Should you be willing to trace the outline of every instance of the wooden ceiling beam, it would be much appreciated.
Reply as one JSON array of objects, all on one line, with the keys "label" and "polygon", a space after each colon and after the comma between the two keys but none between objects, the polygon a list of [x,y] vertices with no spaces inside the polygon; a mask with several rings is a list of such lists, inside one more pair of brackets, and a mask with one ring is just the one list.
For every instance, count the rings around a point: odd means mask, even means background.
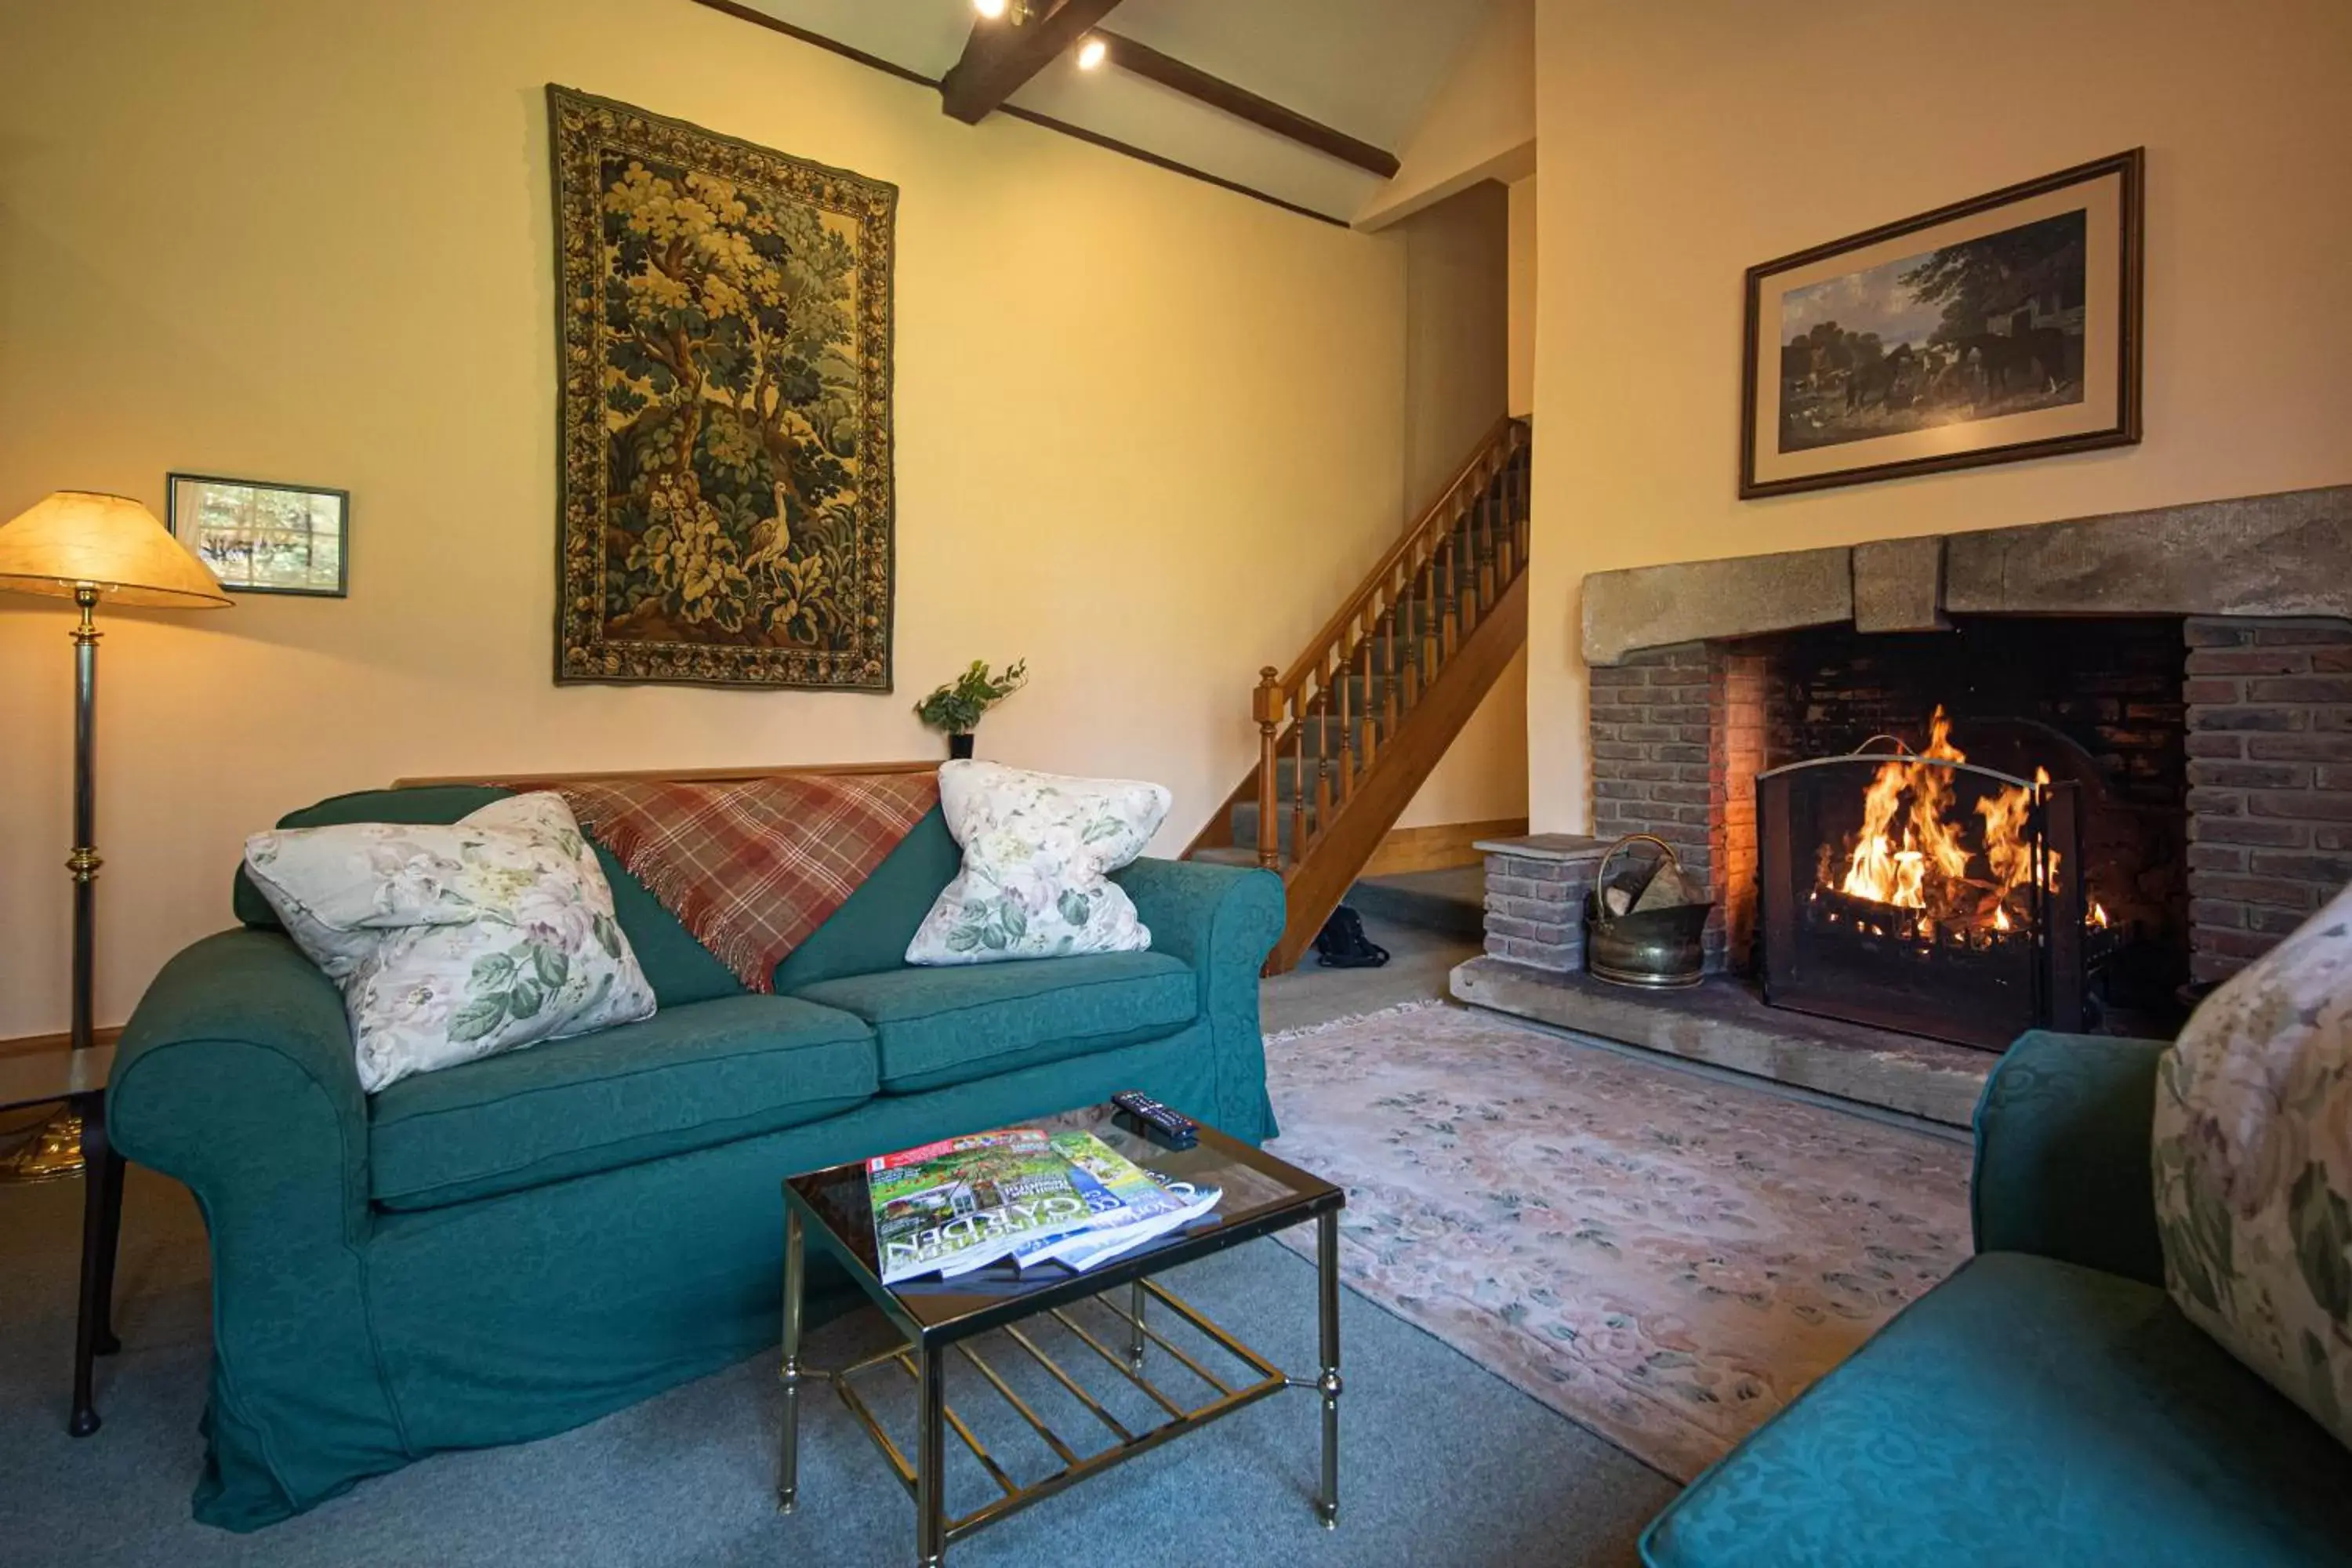
[{"label": "wooden ceiling beam", "polygon": [[949,116],[975,125],[1089,33],[1119,0],[1060,0],[1059,4],[1016,26],[1008,20],[977,21],[959,60],[941,81],[942,108]]},{"label": "wooden ceiling beam", "polygon": [[1097,28],[1094,33],[1105,42],[1110,64],[1281,136],[1386,179],[1393,178],[1400,166],[1398,159],[1389,153],[1124,36]]}]

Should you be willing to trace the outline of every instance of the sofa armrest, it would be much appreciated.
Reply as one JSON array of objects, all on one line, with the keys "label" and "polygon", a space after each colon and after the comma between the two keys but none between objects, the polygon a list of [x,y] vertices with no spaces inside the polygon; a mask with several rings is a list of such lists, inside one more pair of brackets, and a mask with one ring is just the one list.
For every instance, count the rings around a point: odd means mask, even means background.
[{"label": "sofa armrest", "polygon": [[194,1500],[198,1519],[242,1530],[284,1517],[347,1487],[352,1476],[393,1468],[411,1457],[371,1327],[367,1260],[374,1227],[369,1204],[368,1114],[341,994],[282,932],[249,930],[218,933],[191,945],[163,967],[125,1026],[107,1094],[110,1131],[123,1155],[180,1179],[194,1193],[205,1216],[212,1259],[214,1357],[205,1429],[210,1452]]},{"label": "sofa armrest", "polygon": [[2159,1042],[2035,1031],[2020,1037],[2000,1063],[1981,1097],[1976,1114],[1976,1157],[1970,1193],[1976,1250],[2030,1252],[2161,1286],[2164,1266],[2155,1216],[2150,1148]]},{"label": "sofa armrest", "polygon": [[1151,935],[1151,947],[1184,961],[1195,973],[1200,989],[1201,1017],[1213,1029],[1217,1055],[1217,1125],[1234,1135],[1255,1141],[1274,1135],[1275,1128],[1266,1097],[1258,1006],[1260,968],[1281,932],[1286,911],[1280,877],[1258,868],[1145,858],[1111,875],[1129,896]]},{"label": "sofa armrest", "polygon": [[249,1208],[265,1209],[299,1193],[311,1225],[325,1225],[346,1243],[363,1239],[368,1223],[368,1109],[358,1079],[350,1029],[341,993],[281,931],[246,930],[221,932],[195,942],[167,963],[139,1003],[121,1038],[108,1091],[109,1126],[115,1146],[126,1156],[189,1185],[215,1224],[236,1225]]}]

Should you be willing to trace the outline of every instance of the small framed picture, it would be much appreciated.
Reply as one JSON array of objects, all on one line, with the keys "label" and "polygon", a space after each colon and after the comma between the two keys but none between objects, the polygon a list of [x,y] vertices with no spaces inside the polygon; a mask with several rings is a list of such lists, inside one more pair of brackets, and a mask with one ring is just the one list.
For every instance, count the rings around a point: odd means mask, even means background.
[{"label": "small framed picture", "polygon": [[210,476],[173,473],[167,476],[169,528],[230,591],[341,597],[347,594],[349,491]]},{"label": "small framed picture", "polygon": [[1740,496],[1752,498],[2134,443],[2139,440],[2143,153],[2136,149],[1766,262],[1748,271]]}]

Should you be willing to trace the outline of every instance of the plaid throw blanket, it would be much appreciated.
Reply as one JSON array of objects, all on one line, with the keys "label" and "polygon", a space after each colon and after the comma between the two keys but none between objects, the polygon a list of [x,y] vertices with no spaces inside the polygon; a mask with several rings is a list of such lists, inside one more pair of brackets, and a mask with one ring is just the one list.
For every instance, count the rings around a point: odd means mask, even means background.
[{"label": "plaid throw blanket", "polygon": [[936,773],[782,775],[740,782],[621,781],[564,784],[559,791],[586,832],[614,854],[694,936],[754,992],[771,992],[775,965],[839,908],[940,798]]}]

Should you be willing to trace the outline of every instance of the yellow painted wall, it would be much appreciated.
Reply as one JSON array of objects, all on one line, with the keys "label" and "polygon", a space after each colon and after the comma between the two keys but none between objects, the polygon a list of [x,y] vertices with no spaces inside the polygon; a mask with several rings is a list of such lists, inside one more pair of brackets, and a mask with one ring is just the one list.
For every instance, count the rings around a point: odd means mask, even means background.
[{"label": "yellow painted wall", "polygon": [[[1172,785],[1178,805],[1158,848],[1181,847],[1251,760],[1248,695],[1260,664],[1286,662],[1402,521],[1403,244],[1326,226],[1015,121],[968,128],[942,117],[934,94],[681,0],[79,0],[0,10],[0,518],[63,486],[121,490],[162,510],[164,472],[179,468],[349,487],[354,499],[348,601],[251,598],[214,616],[110,615],[101,670],[101,1022],[119,1021],[171,951],[227,921],[227,882],[244,834],[318,796],[420,773],[937,756],[911,700],[973,657],[1030,658],[1034,682],[982,727],[982,754],[1045,768],[1147,776]],[[898,692],[893,696],[553,686],[554,318],[543,85],[553,79],[899,185],[897,289]],[[56,603],[0,595],[0,1037],[64,1026],[69,748],[68,616]]]},{"label": "yellow painted wall", "polygon": [[[1433,500],[1476,444],[1505,413],[1508,376],[1508,196],[1505,186],[1488,180],[1414,214],[1395,226],[1407,248],[1405,479],[1410,503],[1416,510]],[[1495,820],[1525,815],[1527,777],[1524,656],[1513,659],[1398,820],[1401,827]]]},{"label": "yellow painted wall", "polygon": [[1533,411],[1535,324],[1538,269],[1537,253],[1537,178],[1530,174],[1507,186],[1507,405],[1513,416],[1529,416]]},{"label": "yellow painted wall", "polygon": [[[1589,824],[1585,679],[1576,644],[1580,580],[1601,569],[2004,525],[2352,480],[2352,295],[2344,283],[2352,245],[2351,7],[2338,0],[1981,0],[1965,12],[1866,0],[1769,8],[1730,0],[1635,7],[1612,0],[1542,0],[1538,14],[1539,300],[1534,387],[1538,421],[1529,689],[1532,816],[1539,831]],[[1737,500],[1742,271],[1761,260],[2141,143],[2147,148],[2146,440],[2138,447],[1753,502]]]}]

